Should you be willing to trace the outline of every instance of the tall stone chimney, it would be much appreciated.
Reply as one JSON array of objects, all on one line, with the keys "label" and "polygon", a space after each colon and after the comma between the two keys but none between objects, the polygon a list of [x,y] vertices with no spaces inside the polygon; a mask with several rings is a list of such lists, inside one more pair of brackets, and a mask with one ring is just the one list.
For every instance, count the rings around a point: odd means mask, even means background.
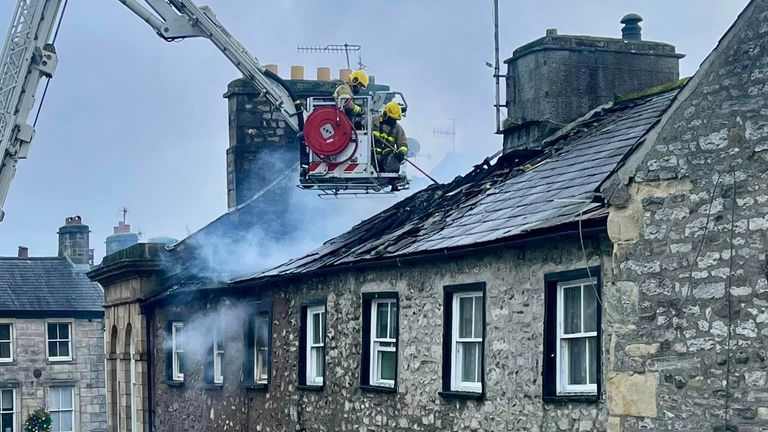
[{"label": "tall stone chimney", "polygon": [[131,232],[131,226],[123,221],[119,221],[117,226],[113,227],[113,234],[107,237],[105,242],[106,248],[106,255],[109,255],[123,249],[125,249],[138,243],[139,239],[138,234]]},{"label": "tall stone chimney", "polygon": [[28,258],[29,256],[29,251],[28,247],[22,246],[18,246],[18,252],[17,257],[20,258]]},{"label": "tall stone chimney", "polygon": [[525,45],[514,51],[512,57],[505,61],[508,67],[506,79],[508,117],[503,126],[505,153],[512,152],[528,153],[540,150],[542,140],[562,127],[600,105],[613,100],[618,96],[633,93],[679,80],[679,61],[684,55],[676,52],[675,46],[669,44],[642,40],[639,15],[629,14],[620,21],[624,24],[621,38],[561,35],[554,29],[547,30],[546,36]]},{"label": "tall stone chimney", "polygon": [[93,265],[93,250],[89,248],[89,237],[90,231],[88,225],[83,224],[81,216],[72,216],[65,219],[65,224],[59,228],[58,233],[59,238],[58,253],[58,257],[68,257],[74,264],[81,265]]}]

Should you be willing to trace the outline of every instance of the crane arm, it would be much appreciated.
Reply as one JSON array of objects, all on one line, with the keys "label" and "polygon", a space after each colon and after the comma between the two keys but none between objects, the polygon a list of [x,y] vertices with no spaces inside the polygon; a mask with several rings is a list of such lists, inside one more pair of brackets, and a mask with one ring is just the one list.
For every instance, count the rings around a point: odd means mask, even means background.
[{"label": "crane arm", "polygon": [[199,7],[191,0],[118,0],[153,28],[160,37],[168,41],[197,37],[205,38],[211,41],[216,47],[262,94],[273,106],[290,127],[297,132],[301,131],[300,107],[287,88],[278,82],[279,78],[273,75],[233,36],[225,28],[218,20],[212,10],[206,6]]},{"label": "crane arm", "polygon": [[42,79],[52,77],[56,67],[57,59],[53,45],[49,43],[62,0],[18,0],[0,59],[0,222],[4,215],[3,208],[11,182],[14,178],[18,161],[27,157],[29,146],[34,134],[33,126],[28,123],[28,118],[34,107],[36,91]]}]

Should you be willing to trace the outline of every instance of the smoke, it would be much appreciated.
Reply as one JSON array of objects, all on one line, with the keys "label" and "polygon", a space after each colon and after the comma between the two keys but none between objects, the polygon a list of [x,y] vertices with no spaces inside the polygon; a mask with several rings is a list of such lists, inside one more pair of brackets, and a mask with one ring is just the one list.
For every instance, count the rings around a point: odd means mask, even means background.
[{"label": "smoke", "polygon": [[[247,305],[233,305],[227,302],[217,309],[213,309],[196,315],[192,320],[184,322],[183,330],[177,336],[177,341],[183,349],[185,358],[190,362],[206,359],[213,343],[215,335],[218,340],[223,342],[224,350],[231,335],[237,334],[229,329],[242,329],[251,311]],[[170,351],[172,342],[170,337],[165,339],[165,348]]]}]

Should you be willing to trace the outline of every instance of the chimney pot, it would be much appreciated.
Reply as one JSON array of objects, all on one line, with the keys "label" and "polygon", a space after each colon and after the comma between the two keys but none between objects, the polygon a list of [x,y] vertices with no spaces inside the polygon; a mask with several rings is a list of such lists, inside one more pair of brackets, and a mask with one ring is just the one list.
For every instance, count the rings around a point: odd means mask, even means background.
[{"label": "chimney pot", "polygon": [[319,81],[330,81],[331,77],[330,68],[326,67],[318,67],[317,70],[317,78],[315,78]]},{"label": "chimney pot", "polygon": [[27,258],[29,257],[28,253],[29,251],[28,247],[23,246],[19,246],[18,249],[18,258]]},{"label": "chimney pot", "polygon": [[304,67],[299,65],[293,65],[295,66],[291,66],[291,80],[303,80],[304,78]]},{"label": "chimney pot", "polygon": [[277,75],[278,73],[278,65],[274,64],[268,64],[264,67],[268,70],[273,73]]},{"label": "chimney pot", "polygon": [[352,71],[351,69],[341,69],[339,72],[339,80],[343,81],[347,81],[348,78]]},{"label": "chimney pot", "polygon": [[627,40],[638,41],[642,41],[642,27],[638,24],[644,20],[640,15],[632,13],[624,16],[621,20],[621,23],[625,25],[622,29],[622,39]]},{"label": "chimney pot", "polygon": [[554,36],[558,35],[558,30],[555,28],[551,28],[546,30],[546,36]]}]

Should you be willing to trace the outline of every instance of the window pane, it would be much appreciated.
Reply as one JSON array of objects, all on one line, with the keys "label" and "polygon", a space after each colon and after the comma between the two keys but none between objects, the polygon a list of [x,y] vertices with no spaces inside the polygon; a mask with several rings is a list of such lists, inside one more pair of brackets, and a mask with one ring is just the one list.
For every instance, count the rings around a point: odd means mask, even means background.
[{"label": "window pane", "polygon": [[56,324],[52,324],[50,322],[47,326],[48,339],[58,339],[57,327]]},{"label": "window pane", "polygon": [[69,350],[69,346],[68,342],[58,342],[58,356],[63,357],[67,357],[70,355]]},{"label": "window pane", "polygon": [[68,387],[66,388],[60,388],[61,399],[61,409],[73,409],[73,389]]},{"label": "window pane", "polygon": [[379,351],[380,369],[380,378],[383,380],[395,380],[396,360],[396,352]]},{"label": "window pane", "polygon": [[50,415],[51,415],[52,423],[52,430],[56,432],[61,430],[59,426],[61,413],[57,412],[51,412]]},{"label": "window pane", "polygon": [[10,342],[0,342],[0,359],[9,359],[11,356],[11,346]]},{"label": "window pane", "polygon": [[13,390],[3,390],[2,393],[2,398],[0,401],[0,411],[13,411],[14,402],[13,399]]},{"label": "window pane", "polygon": [[388,326],[389,304],[387,303],[380,302],[376,304],[376,338],[388,338]]},{"label": "window pane", "polygon": [[323,353],[323,348],[313,348],[314,364],[315,367],[314,374],[315,377],[323,377],[324,358]]},{"label": "window pane", "polygon": [[397,316],[398,318],[397,309],[397,302],[390,302],[390,309],[389,332],[389,338],[396,338],[397,332]]},{"label": "window pane", "polygon": [[0,418],[0,424],[2,427],[2,432],[13,432],[13,414],[3,414]]},{"label": "window pane", "polygon": [[67,324],[60,324],[59,323],[58,328],[59,339],[69,339],[69,325]]},{"label": "window pane", "polygon": [[10,324],[0,324],[0,341],[9,341],[11,338],[11,328]]},{"label": "window pane", "polygon": [[58,425],[54,430],[61,431],[72,431],[73,421],[73,416],[71,411],[60,412],[60,415]]},{"label": "window pane", "polygon": [[479,344],[475,343],[461,343],[462,366],[461,375],[461,382],[479,382],[479,376],[478,372],[479,368],[478,359],[478,354]]},{"label": "window pane", "polygon": [[313,330],[312,341],[313,344],[323,344],[322,329],[322,313],[316,313],[312,315],[312,326]]},{"label": "window pane", "polygon": [[564,303],[563,307],[564,329],[564,334],[581,333],[581,286],[576,286],[578,287],[563,288],[563,299]]},{"label": "window pane", "polygon": [[581,338],[579,339],[573,339],[566,342],[568,345],[568,369],[569,371],[568,384],[586,384],[586,338]]},{"label": "window pane", "polygon": [[58,357],[58,355],[57,342],[48,342],[49,356],[52,357]]},{"label": "window pane", "polygon": [[599,355],[597,351],[597,338],[588,338],[589,352],[589,362],[588,367],[589,371],[588,382],[590,384],[596,384],[597,366]]},{"label": "window pane", "polygon": [[583,289],[584,289],[584,332],[594,332],[597,328],[597,306],[598,304],[596,294],[596,289],[597,287],[591,284],[586,284]]},{"label": "window pane", "polygon": [[256,321],[256,344],[257,348],[263,348],[268,346],[269,334],[269,319],[263,316],[259,316]]},{"label": "window pane", "polygon": [[474,300],[474,330],[473,328],[475,338],[482,338],[482,327],[483,308],[483,304],[482,297],[475,297]]},{"label": "window pane", "polygon": [[53,410],[59,410],[60,408],[60,400],[59,389],[54,387],[50,389],[49,397],[49,401],[50,409]]},{"label": "window pane", "polygon": [[472,297],[461,297],[459,300],[459,338],[469,338],[473,337],[472,333],[473,321],[472,317],[474,308]]}]

